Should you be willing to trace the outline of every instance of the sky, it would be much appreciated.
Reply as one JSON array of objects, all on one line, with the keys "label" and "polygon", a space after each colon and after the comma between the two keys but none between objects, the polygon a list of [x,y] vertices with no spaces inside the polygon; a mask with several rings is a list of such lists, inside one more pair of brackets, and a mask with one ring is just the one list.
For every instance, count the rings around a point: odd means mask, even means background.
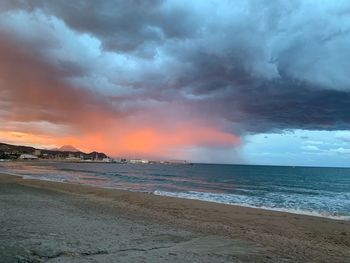
[{"label": "sky", "polygon": [[69,144],[85,151],[99,150],[115,157],[166,159],[184,159],[197,162],[329,166],[350,166],[350,35],[350,1],[292,0],[187,1],[181,0],[125,1],[112,0],[98,1],[76,0],[47,1],[39,0],[0,0],[0,141],[9,143],[51,148]]}]

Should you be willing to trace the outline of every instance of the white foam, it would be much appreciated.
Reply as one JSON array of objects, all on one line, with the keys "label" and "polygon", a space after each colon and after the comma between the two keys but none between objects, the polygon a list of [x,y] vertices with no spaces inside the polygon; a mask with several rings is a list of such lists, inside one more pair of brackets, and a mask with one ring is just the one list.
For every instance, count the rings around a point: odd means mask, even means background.
[{"label": "white foam", "polygon": [[[249,197],[245,196],[230,194],[224,194],[208,193],[191,191],[187,192],[173,192],[161,191],[157,190],[152,193],[155,195],[173,197],[179,198],[196,200],[205,201],[224,204],[233,205],[252,208],[259,209],[274,211],[284,212],[294,214],[298,214],[319,217],[332,219],[337,220],[350,221],[350,216],[336,215],[331,214],[326,212],[315,211],[311,211],[302,209],[298,209],[277,207],[259,206],[253,205],[248,203]],[[234,199],[238,200],[238,202],[232,200]]]}]

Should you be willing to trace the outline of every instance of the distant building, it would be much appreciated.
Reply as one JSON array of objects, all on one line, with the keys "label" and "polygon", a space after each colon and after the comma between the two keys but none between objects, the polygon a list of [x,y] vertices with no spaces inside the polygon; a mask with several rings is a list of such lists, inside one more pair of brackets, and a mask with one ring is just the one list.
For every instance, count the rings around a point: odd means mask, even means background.
[{"label": "distant building", "polygon": [[73,157],[68,157],[64,160],[71,161],[75,161],[73,162],[77,161],[81,161],[82,160],[78,157],[71,156]]},{"label": "distant building", "polygon": [[124,163],[122,164],[128,163],[128,160],[124,158],[115,158],[117,159],[112,159],[112,162],[119,163]]},{"label": "distant building", "polygon": [[35,157],[36,155],[37,157],[41,155],[41,150],[39,149],[35,149],[34,153]]},{"label": "distant building", "polygon": [[103,157],[102,162],[107,162],[108,163],[114,161],[112,159],[107,157],[108,158],[104,158]]},{"label": "distant building", "polygon": [[149,163],[149,161],[144,159],[133,159],[129,160],[129,163],[135,164],[139,163],[137,164],[143,163],[141,164],[145,164]]},{"label": "distant building", "polygon": [[38,159],[38,157],[34,155],[28,154],[21,154],[19,158],[19,159],[24,160],[34,160]]}]

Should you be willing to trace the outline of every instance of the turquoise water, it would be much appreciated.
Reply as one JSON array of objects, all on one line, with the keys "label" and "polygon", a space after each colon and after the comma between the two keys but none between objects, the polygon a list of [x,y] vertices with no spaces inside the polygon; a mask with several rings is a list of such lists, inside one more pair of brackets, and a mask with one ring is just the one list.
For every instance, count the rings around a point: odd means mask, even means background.
[{"label": "turquoise water", "polygon": [[29,178],[92,185],[99,187],[122,189],[134,191],[151,192],[157,195],[162,195],[253,207],[302,214],[307,214],[346,220],[350,220],[350,169],[342,168],[281,167],[277,166],[225,165],[212,165],[206,164],[184,165],[128,164],[68,163],[43,163],[37,162],[29,163],[12,162],[8,163],[0,163],[0,171],[8,172]]}]

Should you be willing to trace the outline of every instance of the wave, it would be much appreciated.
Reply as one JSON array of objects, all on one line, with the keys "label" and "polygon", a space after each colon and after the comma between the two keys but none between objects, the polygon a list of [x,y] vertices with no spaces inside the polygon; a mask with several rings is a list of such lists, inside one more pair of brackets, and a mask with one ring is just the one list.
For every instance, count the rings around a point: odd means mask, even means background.
[{"label": "wave", "polygon": [[255,205],[251,197],[247,196],[238,195],[232,194],[224,194],[208,193],[191,191],[187,192],[170,192],[158,190],[152,192],[154,195],[165,196],[179,198],[197,200],[232,205],[260,209],[274,211],[285,212],[287,213],[304,215],[320,217],[333,219],[337,220],[350,221],[350,215],[339,215],[323,211],[311,210],[295,208],[280,207],[276,207],[263,205]]}]

